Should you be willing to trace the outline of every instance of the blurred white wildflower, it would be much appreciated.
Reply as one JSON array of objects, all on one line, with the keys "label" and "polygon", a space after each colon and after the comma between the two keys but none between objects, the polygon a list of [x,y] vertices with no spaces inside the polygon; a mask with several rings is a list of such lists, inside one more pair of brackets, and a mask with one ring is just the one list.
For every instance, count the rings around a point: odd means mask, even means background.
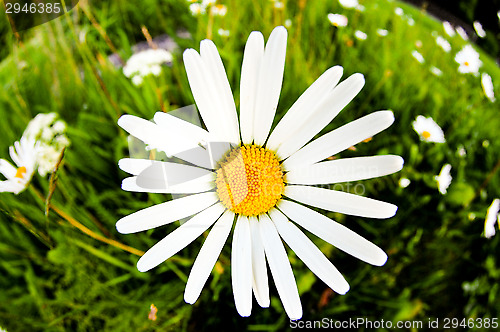
[{"label": "blurred white wildflower", "polygon": [[23,134],[23,136],[32,141],[38,141],[38,146],[36,156],[36,162],[38,165],[38,171],[41,176],[45,176],[54,171],[63,149],[71,143],[65,134],[66,130],[66,124],[64,121],[57,119],[57,113],[51,112],[53,113],[40,113],[31,120]]},{"label": "blurred white wildflower", "polygon": [[479,21],[474,21],[473,24],[473,26],[477,34],[480,38],[484,38],[486,37],[486,33],[481,24]]},{"label": "blurred white wildflower", "polygon": [[358,0],[339,0],[340,5],[345,8],[355,8],[360,5],[359,4]]},{"label": "blurred white wildflower", "polygon": [[464,28],[460,26],[458,26],[457,28],[456,26],[456,31],[460,36],[463,40],[468,40],[469,38]]},{"label": "blurred white wildflower", "polygon": [[346,16],[339,14],[337,14],[329,13],[327,16],[328,19],[333,26],[339,27],[343,27],[347,26],[348,22],[348,20]]},{"label": "blurred white wildflower", "polygon": [[292,20],[290,19],[286,19],[284,23],[284,25],[286,28],[290,28],[292,25]]},{"label": "blurred white wildflower", "polygon": [[222,4],[218,4],[211,7],[211,13],[216,16],[225,16],[227,13],[227,8],[226,6]]},{"label": "blurred white wildflower", "polygon": [[442,168],[438,176],[435,176],[435,180],[436,180],[438,185],[438,189],[441,194],[446,194],[448,188],[451,183],[452,179],[452,177],[450,173],[452,168],[450,164],[445,164]]},{"label": "blurred white wildflower", "polygon": [[498,11],[497,14],[497,16],[500,22],[500,11]]},{"label": "blurred white wildflower", "polygon": [[447,35],[451,37],[455,36],[456,33],[455,30],[451,24],[447,21],[443,21],[442,25]]},{"label": "blurred white wildflower", "polygon": [[356,10],[362,12],[365,10],[365,6],[364,6],[360,4],[359,4],[356,6]]},{"label": "blurred white wildflower", "polygon": [[457,150],[457,155],[460,157],[465,157],[467,153],[464,147],[463,146],[459,146]]},{"label": "blurred white wildflower", "polygon": [[481,84],[485,95],[491,102],[495,102],[496,99],[494,93],[494,88],[491,76],[487,73],[483,73],[481,77]]},{"label": "blurred white wildflower", "polygon": [[484,225],[484,234],[486,238],[490,238],[495,235],[495,222],[500,225],[500,215],[498,214],[500,209],[500,199],[496,198],[489,207],[487,211],[487,213]]},{"label": "blurred white wildflower", "polygon": [[355,34],[355,37],[359,40],[366,40],[367,38],[367,34],[359,30],[356,30],[354,36]]},{"label": "blurred white wildflower", "polygon": [[273,3],[274,8],[277,9],[283,9],[284,7],[284,3],[281,1],[274,0]]},{"label": "blurred white wildflower", "polygon": [[410,16],[409,15],[405,16],[407,23],[409,26],[413,26],[415,23],[414,19]]},{"label": "blurred white wildflower", "polygon": [[388,30],[384,29],[377,29],[377,31],[376,31],[379,36],[387,36],[388,34]]},{"label": "blurred white wildflower", "polygon": [[425,117],[420,114],[412,124],[413,128],[419,135],[421,140],[427,142],[443,143],[446,141],[442,130],[440,126],[430,117]]},{"label": "blurred white wildflower", "polygon": [[425,60],[422,55],[422,54],[415,50],[413,50],[412,53],[411,53],[414,58],[420,63],[424,63],[425,61]]},{"label": "blurred white wildflower", "polygon": [[230,35],[230,30],[228,30],[220,28],[219,30],[218,28],[218,34],[223,37],[229,37]]},{"label": "blurred white wildflower", "polygon": [[434,66],[431,66],[430,69],[431,73],[435,75],[436,76],[442,76],[443,73],[442,72],[440,69]]},{"label": "blurred white wildflower", "polygon": [[194,16],[198,16],[206,13],[206,6],[203,5],[198,3],[191,3],[189,7],[190,10],[192,15]]},{"label": "blurred white wildflower", "polygon": [[415,45],[417,48],[421,48],[423,45],[422,41],[421,40],[417,40],[415,41]]},{"label": "blurred white wildflower", "polygon": [[205,7],[212,6],[210,5],[215,5],[216,1],[217,0],[202,0],[202,1],[201,5]]},{"label": "blurred white wildflower", "polygon": [[23,136],[20,141],[15,141],[14,146],[10,146],[9,151],[11,158],[17,166],[17,168],[12,165],[11,163],[4,159],[0,159],[0,173],[7,179],[0,182],[0,192],[11,192],[17,195],[21,192],[26,189],[32,177],[36,167],[36,158],[38,147],[38,143],[34,140]]},{"label": "blurred white wildflower", "polygon": [[469,44],[464,46],[462,50],[457,53],[455,57],[455,60],[459,65],[458,71],[461,73],[469,73],[478,74],[479,68],[481,67],[482,63],[479,58],[479,53]]},{"label": "blurred white wildflower", "polygon": [[138,85],[142,84],[143,78],[149,75],[159,76],[161,72],[161,65],[164,63],[171,63],[173,58],[171,53],[163,49],[149,49],[136,53],[129,58],[126,64],[123,68],[124,75],[132,79],[133,84]]},{"label": "blurred white wildflower", "polygon": [[394,11],[396,15],[401,16],[405,15],[404,14],[404,12],[402,8],[398,7],[396,7]]},{"label": "blurred white wildflower", "polygon": [[399,181],[399,185],[401,188],[405,188],[409,186],[411,182],[408,178],[402,177]]},{"label": "blurred white wildflower", "polygon": [[471,221],[475,220],[476,216],[477,215],[473,212],[469,212],[468,215],[468,219]]},{"label": "blurred white wildflower", "polygon": [[436,36],[436,41],[437,45],[441,47],[447,53],[451,51],[451,45],[446,39],[441,36],[437,35],[439,36]]}]

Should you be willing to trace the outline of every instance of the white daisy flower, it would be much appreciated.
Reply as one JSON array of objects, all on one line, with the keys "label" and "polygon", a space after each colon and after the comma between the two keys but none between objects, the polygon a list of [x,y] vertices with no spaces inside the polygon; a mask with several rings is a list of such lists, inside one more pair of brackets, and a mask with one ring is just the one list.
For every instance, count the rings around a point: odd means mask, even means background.
[{"label": "white daisy flower", "polygon": [[394,11],[396,15],[401,16],[405,15],[404,14],[404,12],[402,8],[398,7],[396,7]]},{"label": "white daisy flower", "polygon": [[126,64],[123,68],[123,72],[125,76],[131,78],[133,83],[136,85],[142,84],[143,78],[149,75],[159,76],[161,72],[161,65],[164,63],[172,63],[173,57],[171,53],[163,49],[148,49],[134,54],[128,59]]},{"label": "white daisy flower", "polygon": [[451,44],[444,38],[438,35],[437,37],[436,35],[436,41],[437,45],[441,47],[447,53],[451,51]]},{"label": "white daisy flower", "polygon": [[430,69],[431,73],[435,75],[436,76],[442,76],[443,72],[438,68],[434,66],[431,66]]},{"label": "white daisy flower", "polygon": [[468,40],[469,38],[467,34],[467,33],[463,27],[459,26],[457,28],[456,26],[456,31],[463,40]]},{"label": "white daisy flower", "polygon": [[218,30],[218,34],[223,37],[229,37],[230,35],[230,30],[226,30],[226,29],[219,28]]},{"label": "white daisy flower", "polygon": [[494,88],[491,76],[487,73],[483,73],[481,76],[481,84],[485,95],[491,102],[495,102],[496,99],[494,93]]},{"label": "white daisy flower", "polygon": [[450,164],[445,164],[442,168],[438,176],[435,176],[435,180],[436,180],[438,185],[438,189],[441,194],[446,194],[448,188],[451,183],[452,179],[452,177],[450,173],[452,168]]},{"label": "white daisy flower", "polygon": [[222,4],[219,4],[211,7],[211,12],[213,15],[220,16],[225,16],[227,13],[227,6],[226,6]]},{"label": "white daisy flower", "polygon": [[457,148],[457,154],[458,156],[463,158],[464,157],[465,157],[467,153],[464,147],[464,145],[463,147],[462,145]]},{"label": "white daisy flower", "polygon": [[388,30],[384,29],[377,29],[376,33],[380,36],[387,36],[388,34]]},{"label": "white daisy flower", "polygon": [[409,186],[411,182],[408,178],[404,177],[401,177],[399,181],[399,185],[401,188],[405,188]]},{"label": "white daisy flower", "polygon": [[11,158],[17,167],[14,166],[5,159],[0,159],[0,173],[7,179],[0,182],[0,192],[11,192],[17,195],[21,192],[26,189],[31,179],[36,168],[36,157],[38,146],[35,141],[23,136],[20,140],[15,142],[14,146],[10,146],[9,151]]},{"label": "white daisy flower", "polygon": [[189,5],[189,10],[190,10],[192,15],[195,16],[197,16],[202,15],[206,13],[206,6],[203,5],[198,3],[193,3]]},{"label": "white daisy flower", "polygon": [[496,198],[489,207],[487,211],[487,213],[484,225],[484,234],[486,238],[490,238],[495,235],[495,222],[500,225],[500,217],[499,213],[500,207],[500,199]]},{"label": "white daisy flower", "polygon": [[414,19],[410,16],[406,16],[407,23],[409,26],[413,26],[415,23]]},{"label": "white daisy flower", "polygon": [[206,7],[211,6],[216,4],[216,0],[202,0],[201,6],[202,5],[204,7]]},{"label": "white daisy flower", "polygon": [[444,133],[438,124],[430,117],[427,118],[421,115],[420,114],[412,124],[413,128],[419,135],[421,140],[427,142],[444,143],[445,141]]},{"label": "white daisy flower", "polygon": [[348,18],[346,16],[339,14],[329,13],[327,16],[328,19],[333,26],[338,27],[343,27],[347,26],[348,22]]},{"label": "white daisy flower", "polygon": [[32,141],[37,141],[38,146],[36,156],[35,156],[38,167],[38,173],[43,177],[54,171],[60,157],[62,150],[71,144],[65,133],[66,129],[66,123],[58,118],[58,114],[53,112],[51,113],[39,113],[31,120],[23,134],[23,136]]},{"label": "white daisy flower", "polygon": [[456,33],[455,30],[451,24],[447,21],[443,21],[442,25],[443,25],[444,30],[448,36],[452,37],[455,36]]},{"label": "white daisy flower", "polygon": [[424,64],[425,60],[422,55],[422,54],[415,50],[413,50],[411,54],[412,54],[412,55],[418,62],[422,64],[423,62]]},{"label": "white daisy flower", "polygon": [[479,53],[469,44],[464,46],[462,50],[457,53],[455,57],[455,60],[459,65],[458,71],[461,73],[467,73],[478,74],[479,69],[482,65],[482,61],[479,58]]},{"label": "white daisy flower", "polygon": [[252,291],[260,307],[269,307],[270,301],[266,260],[287,315],[294,320],[301,318],[302,310],[298,290],[282,239],[314,273],[337,293],[344,294],[350,289],[347,281],[322,252],[299,229],[298,225],[353,256],[377,266],[383,265],[388,258],[384,251],[347,228],[304,205],[351,215],[375,218],[391,218],[397,211],[396,205],[348,193],[320,188],[313,185],[353,181],[386,175],[401,170],[403,158],[393,155],[324,160],[382,131],[394,122],[392,111],[378,111],[356,120],[311,141],[355,96],[364,84],[364,76],[356,73],[339,84],[343,70],[340,66],[331,67],[307,89],[271,132],[282,85],[286,51],[287,33],[285,27],[276,27],[265,46],[262,33],[255,31],[250,34],[244,52],[240,84],[240,108],[238,117],[232,93],[221,58],[214,43],[209,40],[201,41],[200,53],[192,49],[184,51],[184,63],[193,95],[207,130],[162,112],[155,113],[154,123],[131,115],[123,115],[117,123],[132,135],[170,155],[189,161],[192,165],[136,159],[123,159],[118,163],[121,169],[133,175],[123,181],[122,188],[128,191],[193,194],[141,210],[119,220],[116,229],[122,233],[133,233],[161,226],[191,216],[189,220],[146,252],[136,265],[141,272],[152,269],[181,250],[213,225],[194,263],[188,279],[184,296],[186,302],[192,304],[197,300],[226,241],[236,220],[232,243],[231,268],[233,290],[237,312],[242,316],[250,316],[252,308]]},{"label": "white daisy flower", "polygon": [[340,5],[344,8],[349,8],[347,9],[355,8],[359,6],[359,4],[358,0],[339,0]]},{"label": "white daisy flower", "polygon": [[292,20],[290,19],[286,19],[284,23],[284,25],[286,28],[290,28],[292,25]]},{"label": "white daisy flower", "polygon": [[366,40],[367,38],[367,34],[359,30],[356,30],[354,34],[357,39],[360,40]]},{"label": "white daisy flower", "polygon": [[486,33],[481,24],[479,21],[474,21],[473,24],[473,26],[477,34],[480,38],[484,38],[486,37]]}]

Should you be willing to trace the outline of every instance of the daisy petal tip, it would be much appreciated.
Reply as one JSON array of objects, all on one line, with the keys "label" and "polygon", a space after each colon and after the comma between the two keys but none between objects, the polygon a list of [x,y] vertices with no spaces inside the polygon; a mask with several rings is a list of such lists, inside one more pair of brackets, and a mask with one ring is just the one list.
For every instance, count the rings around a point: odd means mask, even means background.
[{"label": "daisy petal tip", "polygon": [[193,298],[192,295],[188,294],[185,293],[184,297],[184,301],[189,304],[192,305],[196,302],[196,299]]},{"label": "daisy petal tip", "polygon": [[350,287],[348,283],[346,281],[345,284],[344,284],[336,290],[337,293],[341,295],[345,295],[350,289]]},{"label": "daisy petal tip", "polygon": [[387,254],[381,250],[381,253],[379,259],[375,261],[373,265],[378,266],[383,266],[387,262],[388,258]]},{"label": "daisy petal tip", "polygon": [[146,256],[142,256],[137,263],[137,268],[139,272],[146,272],[150,270],[156,266],[151,266],[151,264],[147,262],[147,260],[143,258]]}]

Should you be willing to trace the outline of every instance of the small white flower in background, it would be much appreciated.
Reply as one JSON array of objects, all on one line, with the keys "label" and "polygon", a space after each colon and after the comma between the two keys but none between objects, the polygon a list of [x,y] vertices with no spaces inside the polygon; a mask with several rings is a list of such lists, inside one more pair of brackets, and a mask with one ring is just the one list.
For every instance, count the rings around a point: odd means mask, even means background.
[{"label": "small white flower in background", "polygon": [[448,36],[452,37],[455,36],[456,33],[455,30],[451,24],[447,21],[443,21],[442,25],[443,25],[444,30]]},{"label": "small white flower in background", "polygon": [[394,11],[396,15],[401,16],[405,15],[404,14],[404,12],[402,8],[398,7],[396,7]]},{"label": "small white flower in background", "polygon": [[227,13],[227,8],[226,6],[222,4],[217,4],[219,5],[212,6],[211,9],[210,8],[212,14],[218,16],[225,16]]},{"label": "small white flower in background", "polygon": [[215,5],[216,1],[217,0],[202,0],[202,1],[201,5],[205,7],[212,6],[210,5]]},{"label": "small white flower in background", "polygon": [[340,5],[345,8],[352,9],[350,8],[355,8],[360,5],[359,4],[358,0],[339,0]]},{"label": "small white flower in background", "polygon": [[54,171],[63,149],[71,143],[65,134],[66,128],[66,123],[63,121],[58,119],[58,114],[53,112],[51,113],[41,113],[36,115],[29,123],[22,136],[30,140],[39,142],[36,144],[38,145],[36,157],[36,162],[38,166],[38,171],[41,176],[45,176]]},{"label": "small white flower in background", "polygon": [[484,234],[486,238],[490,238],[495,235],[495,223],[496,221],[499,226],[500,224],[500,217],[499,213],[500,207],[500,199],[496,198],[489,207],[487,211],[487,213],[484,225]]},{"label": "small white flower in background", "polygon": [[347,26],[348,22],[348,18],[346,16],[339,14],[329,13],[327,16],[328,19],[333,26],[339,27],[343,27]]},{"label": "small white flower in background", "polygon": [[408,178],[402,177],[399,181],[399,185],[401,188],[405,188],[409,186],[411,182]]},{"label": "small white flower in background", "polygon": [[412,54],[412,55],[418,62],[422,64],[423,62],[424,64],[425,60],[422,55],[422,54],[415,50],[413,50],[411,54]]},{"label": "small white flower in background", "polygon": [[35,140],[23,136],[20,141],[15,141],[14,146],[10,146],[9,151],[11,158],[17,167],[14,167],[11,163],[4,159],[0,159],[0,173],[7,179],[0,182],[0,192],[11,192],[17,195],[21,192],[26,189],[31,179],[36,168],[36,163],[38,144]]},{"label": "small white flower in background", "polygon": [[409,26],[413,26],[415,23],[414,19],[411,16],[407,15],[406,17],[405,15],[407,22],[407,23]]},{"label": "small white flower in background", "polygon": [[439,36],[436,36],[436,41],[437,45],[441,47],[447,53],[451,51],[451,45],[446,39],[441,36],[437,35]]},{"label": "small white flower in background", "polygon": [[465,157],[467,153],[464,147],[463,146],[459,146],[457,150],[457,155],[460,157]]},{"label": "small white flower in background", "polygon": [[388,34],[388,30],[384,29],[377,29],[376,33],[380,36],[387,36]]},{"label": "small white flower in background", "polygon": [[229,37],[230,35],[230,30],[226,30],[221,28],[218,29],[218,34],[223,37]]},{"label": "small white flower in background", "polygon": [[367,38],[367,34],[359,30],[356,30],[354,34],[357,39],[360,40],[366,40]]},{"label": "small white flower in background", "polygon": [[123,68],[123,72],[125,76],[132,79],[133,84],[138,85],[142,84],[143,78],[149,75],[159,76],[161,72],[161,65],[164,63],[168,63],[172,62],[173,58],[171,53],[163,49],[148,49],[134,54],[128,59],[126,64]]},{"label": "small white flower in background", "polygon": [[438,185],[438,189],[441,194],[446,194],[448,188],[451,183],[452,179],[451,172],[451,168],[452,168],[450,164],[445,164],[442,168],[438,176],[435,177],[435,181],[436,180]]},{"label": "small white flower in background", "polygon": [[356,6],[356,10],[361,12],[365,11],[365,6],[364,6],[360,4]]},{"label": "small white flower in background", "polygon": [[274,8],[277,9],[283,9],[284,7],[284,3],[281,1],[274,0],[273,3]]},{"label": "small white flower in background", "polygon": [[484,38],[486,37],[486,33],[481,24],[479,21],[474,21],[473,24],[473,26],[477,34],[480,38]]},{"label": "small white flower in background", "polygon": [[206,6],[202,6],[204,5],[197,3],[193,3],[191,4],[190,4],[189,8],[193,16],[197,16],[202,15],[206,13]]},{"label": "small white flower in background", "polygon": [[443,143],[446,141],[442,130],[440,126],[430,117],[425,117],[420,114],[412,124],[414,131],[419,135],[421,140],[427,142]]},{"label": "small white flower in background", "polygon": [[491,102],[495,102],[496,99],[494,93],[494,88],[491,76],[487,73],[483,73],[481,76],[481,84],[485,95]]},{"label": "small white flower in background", "polygon": [[462,50],[457,53],[455,57],[455,60],[459,65],[458,71],[461,73],[467,73],[478,74],[479,69],[482,65],[479,54],[470,44],[464,46]]},{"label": "small white flower in background", "polygon": [[430,69],[431,73],[435,75],[436,76],[442,76],[443,72],[438,68],[434,66],[431,66]]},{"label": "small white flower in background", "polygon": [[467,34],[467,33],[463,27],[459,26],[457,28],[456,26],[456,31],[460,36],[463,40],[468,40],[469,38]]},{"label": "small white flower in background", "polygon": [[417,48],[421,48],[423,45],[422,41],[421,40],[417,40],[415,41],[415,45]]},{"label": "small white flower in background", "polygon": [[292,25],[292,20],[290,19],[286,19],[284,23],[284,25],[286,28],[290,28]]}]

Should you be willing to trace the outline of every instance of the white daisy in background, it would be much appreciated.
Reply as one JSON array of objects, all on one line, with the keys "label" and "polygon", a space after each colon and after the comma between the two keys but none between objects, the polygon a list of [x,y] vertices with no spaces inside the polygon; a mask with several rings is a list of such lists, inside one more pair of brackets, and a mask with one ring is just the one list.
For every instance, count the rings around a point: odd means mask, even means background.
[{"label": "white daisy in background", "polygon": [[388,30],[384,29],[377,29],[376,33],[380,36],[387,36],[388,34]]},{"label": "white daisy in background", "polygon": [[423,44],[421,40],[416,40],[415,42],[415,46],[418,48],[422,48]]},{"label": "white daisy in background", "polygon": [[344,8],[350,9],[355,8],[359,6],[359,4],[358,0],[339,0],[340,5]]},{"label": "white daisy in background", "polygon": [[436,76],[442,76],[443,72],[438,68],[434,66],[431,66],[430,69],[431,73],[435,75]]},{"label": "white daisy in background", "polygon": [[36,115],[29,123],[23,134],[24,137],[31,141],[37,141],[38,146],[36,156],[35,156],[39,174],[43,177],[54,171],[63,149],[71,144],[66,134],[66,123],[58,118],[58,114],[53,112],[51,113],[41,113]]},{"label": "white daisy in background", "polygon": [[404,177],[400,178],[400,179],[398,183],[401,188],[405,188],[409,186],[411,182],[408,178]]},{"label": "white daisy in background", "polygon": [[11,192],[17,195],[21,192],[26,189],[36,169],[36,157],[38,146],[34,140],[27,138],[23,136],[20,140],[15,142],[14,146],[10,146],[9,151],[11,158],[17,167],[13,166],[11,163],[4,159],[0,159],[0,173],[7,179],[0,182],[0,192]]},{"label": "white daisy in background", "polygon": [[437,45],[441,47],[447,53],[451,51],[451,45],[446,39],[441,36],[437,35],[436,37],[436,41]]},{"label": "white daisy in background", "polygon": [[462,50],[457,53],[455,57],[455,60],[459,65],[458,71],[461,73],[467,73],[478,74],[479,69],[482,65],[482,61],[479,58],[479,54],[470,44],[463,46]]},{"label": "white daisy in background", "polygon": [[362,31],[358,30],[356,30],[354,34],[357,39],[360,40],[366,40],[367,38],[367,34]]},{"label": "white daisy in background", "polygon": [[210,9],[212,14],[218,16],[225,16],[227,13],[227,6],[226,6],[222,4],[218,4],[211,7],[211,9]]},{"label": "white daisy in background", "polygon": [[290,19],[286,19],[284,23],[284,25],[286,28],[290,28],[292,25],[292,20]]},{"label": "white daisy in background", "polygon": [[282,1],[274,0],[273,3],[273,7],[276,9],[283,9],[284,7],[284,3]]},{"label": "white daisy in background", "polygon": [[190,11],[193,16],[197,16],[202,15],[206,13],[206,6],[203,5],[198,3],[193,3],[189,5],[189,9]]},{"label": "white daisy in background", "polygon": [[347,26],[348,22],[348,18],[346,16],[339,14],[329,13],[327,16],[328,19],[333,26],[338,27],[343,27]]},{"label": "white daisy in background", "polygon": [[473,26],[477,34],[480,38],[484,38],[486,37],[486,33],[481,24],[479,21],[474,21],[473,24]]},{"label": "white daisy in background", "polygon": [[440,126],[430,117],[425,117],[420,114],[412,124],[413,128],[418,134],[421,140],[427,142],[444,143],[445,139],[444,134]]},{"label": "white daisy in background", "polygon": [[499,226],[500,224],[500,217],[499,213],[500,207],[500,199],[496,198],[489,207],[487,211],[487,213],[484,225],[484,234],[486,238],[490,238],[495,235],[495,223],[496,221]]},{"label": "white daisy in background", "polygon": [[424,64],[425,60],[422,55],[422,54],[415,50],[413,50],[411,54],[412,54],[412,55],[418,62],[422,64],[423,62]]},{"label": "white daisy in background", "polygon": [[187,161],[194,165],[136,159],[123,159],[118,163],[121,169],[133,175],[123,181],[122,188],[128,191],[193,194],[141,210],[118,220],[116,229],[122,233],[133,233],[161,226],[188,217],[192,217],[146,252],[136,266],[143,272],[153,269],[185,247],[213,225],[194,263],[188,279],[184,296],[186,302],[193,304],[197,299],[212,270],[236,220],[232,243],[231,268],[233,290],[237,311],[242,316],[250,316],[252,307],[252,291],[260,307],[269,307],[270,301],[266,260],[287,315],[294,320],[301,318],[302,310],[298,290],[282,239],[315,274],[337,293],[344,294],[350,289],[348,283],[329,260],[297,226],[298,225],[342,250],[368,263],[379,266],[386,262],[387,256],[381,249],[344,226],[304,205],[351,215],[373,218],[391,218],[398,208],[388,203],[348,193],[320,188],[313,185],[359,180],[382,176],[399,171],[403,165],[402,157],[392,155],[325,160],[389,127],[395,121],[392,111],[378,111],[356,120],[311,141],[356,95],[364,85],[364,76],[356,73],[339,83],[344,68],[338,66],[330,68],[305,91],[271,132],[282,85],[286,50],[287,30],[283,27],[276,27],[265,46],[263,34],[255,31],[250,34],[244,52],[240,84],[240,102],[239,119],[224,67],[215,45],[211,40],[202,40],[199,53],[191,48],[184,52],[184,61],[191,90],[207,130],[165,113],[156,113],[152,122],[130,115],[123,115],[118,122],[121,127],[150,146]]},{"label": "white daisy in background", "polygon": [[229,37],[230,35],[230,30],[226,30],[226,29],[219,28],[218,30],[218,34],[223,37]]},{"label": "white daisy in background", "polygon": [[211,6],[216,4],[216,0],[202,0],[202,1],[201,5],[205,7]]},{"label": "white daisy in background", "polygon": [[442,25],[443,25],[444,30],[448,36],[452,37],[455,36],[456,33],[455,30],[451,24],[447,21],[443,21]]},{"label": "white daisy in background", "polygon": [[464,28],[460,26],[458,26],[457,28],[456,26],[456,31],[461,38],[466,41],[469,39],[468,35]]},{"label": "white daisy in background", "polygon": [[413,26],[415,23],[414,19],[411,16],[407,15],[405,17],[408,25],[411,26]]},{"label": "white daisy in background", "polygon": [[159,76],[162,69],[162,64],[172,62],[173,58],[172,54],[166,50],[162,49],[149,49],[133,54],[127,61],[123,68],[123,72],[126,77],[132,78],[132,82],[136,85],[142,84],[143,78],[149,75]]},{"label": "white daisy in background", "polygon": [[458,156],[463,158],[464,157],[465,157],[467,153],[463,145],[460,145],[457,149],[457,154]]},{"label": "white daisy in background", "polygon": [[404,14],[404,12],[402,8],[398,7],[396,7],[394,11],[396,15],[401,16],[405,15]]},{"label": "white daisy in background", "polygon": [[451,171],[452,166],[449,164],[445,164],[442,168],[438,176],[435,176],[435,180],[436,180],[438,185],[438,189],[441,194],[446,194],[448,188],[451,183],[452,180]]},{"label": "white daisy in background", "polygon": [[494,93],[494,88],[491,76],[487,73],[483,73],[481,76],[481,84],[485,95],[491,102],[495,102],[496,99]]}]

